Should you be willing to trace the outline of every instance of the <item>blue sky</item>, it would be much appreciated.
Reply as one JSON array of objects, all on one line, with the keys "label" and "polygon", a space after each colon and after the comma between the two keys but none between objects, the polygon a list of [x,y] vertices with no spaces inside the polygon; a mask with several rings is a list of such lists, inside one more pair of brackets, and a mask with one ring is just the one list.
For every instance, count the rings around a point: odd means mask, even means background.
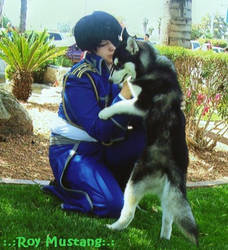
[{"label": "blue sky", "polygon": [[[126,24],[130,33],[133,34],[139,34],[143,32],[142,25],[143,20],[146,16],[149,20],[149,26],[157,27],[158,18],[162,16],[162,4],[163,0],[79,0],[64,0],[66,1],[58,0],[28,0],[28,5],[27,28],[30,29],[43,29],[44,27],[48,29],[54,29],[57,27],[57,23],[61,23],[63,22],[68,23],[73,27],[77,20],[81,17],[96,10],[103,10],[109,12],[115,16],[124,18]],[[202,17],[209,13],[213,14],[218,13],[222,15],[225,15],[228,5],[228,0],[192,0],[192,13],[193,23],[199,23]],[[20,8],[20,4],[21,0],[5,0],[3,13],[7,15],[15,26],[18,26],[19,22]]]}]

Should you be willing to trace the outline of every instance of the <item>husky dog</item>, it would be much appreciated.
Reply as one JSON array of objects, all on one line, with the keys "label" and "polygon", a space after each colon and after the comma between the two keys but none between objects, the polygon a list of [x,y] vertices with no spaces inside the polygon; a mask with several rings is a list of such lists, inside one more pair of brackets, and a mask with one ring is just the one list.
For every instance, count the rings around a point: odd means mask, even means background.
[{"label": "husky dog", "polygon": [[143,117],[147,135],[147,145],[141,157],[135,165],[127,184],[124,193],[124,205],[119,219],[111,225],[107,225],[109,229],[118,230],[126,228],[133,219],[137,205],[146,192],[151,192],[157,195],[161,199],[162,213],[162,224],[160,237],[170,240],[173,222],[175,222],[184,235],[197,245],[198,243],[198,230],[188,201],[186,197],[186,177],[188,162],[188,150],[185,138],[185,118],[181,109],[182,93],[177,78],[174,66],[166,57],[160,55],[148,42],[138,41],[129,36],[127,41],[123,41],[120,46],[116,49],[113,57],[114,61],[113,68],[110,78],[111,81],[119,84],[128,79],[129,87],[132,92],[133,98],[129,100],[124,100],[102,110],[99,114],[100,119],[107,119],[115,114],[127,114],[141,116]]}]

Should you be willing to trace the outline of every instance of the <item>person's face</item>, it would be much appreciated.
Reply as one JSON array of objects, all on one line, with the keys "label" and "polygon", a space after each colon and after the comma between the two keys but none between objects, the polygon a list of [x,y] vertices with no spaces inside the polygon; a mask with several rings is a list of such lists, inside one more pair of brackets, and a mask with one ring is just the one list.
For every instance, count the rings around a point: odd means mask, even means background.
[{"label": "person's face", "polygon": [[149,40],[149,37],[145,35],[144,40],[147,41]]},{"label": "person's face", "polygon": [[97,47],[96,54],[104,59],[108,66],[112,64],[113,62],[113,55],[116,48],[109,40],[102,40],[100,45]]}]

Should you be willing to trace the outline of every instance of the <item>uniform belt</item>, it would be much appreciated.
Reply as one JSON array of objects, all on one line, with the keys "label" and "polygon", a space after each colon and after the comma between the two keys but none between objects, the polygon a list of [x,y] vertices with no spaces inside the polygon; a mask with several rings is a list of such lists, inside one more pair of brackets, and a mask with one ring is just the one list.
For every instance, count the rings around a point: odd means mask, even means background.
[{"label": "uniform belt", "polygon": [[[56,134],[52,134],[50,138],[50,146],[57,145],[63,145],[74,144],[78,144],[82,141],[73,139],[60,135]],[[114,143],[119,142],[124,140],[124,137],[120,137],[122,138],[117,138],[111,141],[106,143],[107,142],[103,142],[101,143],[105,146],[110,146]]]},{"label": "uniform belt", "polygon": [[70,138],[65,137],[61,135],[54,134],[54,135],[52,134],[50,138],[50,146],[55,145],[60,145],[75,144],[79,144],[80,142],[79,140],[75,140]]}]

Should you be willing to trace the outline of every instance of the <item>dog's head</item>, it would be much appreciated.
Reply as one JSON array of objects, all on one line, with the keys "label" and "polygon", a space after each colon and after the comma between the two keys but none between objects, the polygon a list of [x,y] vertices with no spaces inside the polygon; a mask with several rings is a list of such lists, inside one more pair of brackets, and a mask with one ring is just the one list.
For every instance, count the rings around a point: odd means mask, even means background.
[{"label": "dog's head", "polygon": [[134,81],[136,78],[145,73],[150,64],[155,60],[155,56],[156,52],[149,44],[143,41],[136,41],[133,37],[129,36],[126,40],[122,41],[120,45],[116,49],[113,56],[113,66],[111,72],[110,78],[109,79],[110,81],[118,84],[124,82],[127,78],[131,77],[131,81]]},{"label": "dog's head", "polygon": [[141,87],[142,85],[147,86],[148,91],[155,92],[164,92],[171,88],[175,88],[179,90],[178,82],[176,73],[175,68],[173,64],[167,57],[163,56],[148,42],[135,40],[134,38],[129,36],[127,39],[123,40],[119,46],[116,49],[113,56],[113,65],[109,79],[111,82],[119,84],[131,77],[130,81],[135,85],[139,85]]}]

